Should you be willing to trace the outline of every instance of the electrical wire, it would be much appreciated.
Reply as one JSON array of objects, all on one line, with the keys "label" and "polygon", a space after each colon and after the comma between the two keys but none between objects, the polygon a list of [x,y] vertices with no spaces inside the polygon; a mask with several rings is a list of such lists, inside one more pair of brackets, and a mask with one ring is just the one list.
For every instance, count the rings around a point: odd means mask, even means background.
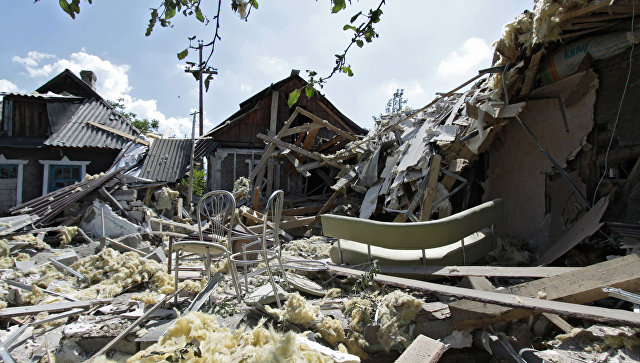
[{"label": "electrical wire", "polygon": [[[598,183],[595,188],[592,200],[592,204],[595,204],[596,199],[598,190],[608,171],[608,158],[617,127],[619,120],[622,107],[628,86],[630,78],[632,67],[633,52],[636,44],[632,42],[631,50],[629,54],[629,67],[627,76],[625,84],[619,105],[616,117],[612,131],[611,137],[608,144],[607,150],[605,154],[604,165],[604,170],[602,175]],[[632,10],[631,29],[631,33],[635,32],[634,31],[635,11],[635,1],[632,1]],[[596,163],[597,166],[597,160]]]}]

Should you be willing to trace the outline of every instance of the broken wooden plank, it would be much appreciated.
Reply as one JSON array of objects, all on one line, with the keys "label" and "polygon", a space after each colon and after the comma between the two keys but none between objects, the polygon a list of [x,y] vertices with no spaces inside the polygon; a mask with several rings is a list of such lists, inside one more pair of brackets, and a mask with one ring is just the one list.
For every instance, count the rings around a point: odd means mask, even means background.
[{"label": "broken wooden plank", "polygon": [[398,363],[413,363],[417,362],[426,363],[436,363],[447,350],[447,346],[439,341],[420,334],[399,357],[395,362]]},{"label": "broken wooden plank", "polygon": [[290,128],[281,135],[281,137],[284,137],[297,134],[300,133],[305,133],[317,130],[323,127],[324,126],[316,123],[308,123],[310,124],[306,124]]},{"label": "broken wooden plank", "polygon": [[323,208],[324,204],[320,204],[316,205],[308,206],[293,208],[285,209],[282,211],[282,215],[285,216],[298,216],[307,214],[316,213]]},{"label": "broken wooden plank", "polygon": [[[488,291],[496,291],[493,285],[486,277],[480,276],[469,276],[464,278],[470,283],[471,287],[477,290]],[[541,314],[551,322],[567,333],[571,331],[572,327],[565,321],[559,316],[555,314],[545,312]]]},{"label": "broken wooden plank", "polygon": [[538,71],[540,61],[544,51],[542,48],[541,50],[537,52],[531,57],[527,71],[525,71],[525,80],[522,87],[520,91],[520,96],[524,96],[528,95],[536,79]]},{"label": "broken wooden plank", "polygon": [[419,217],[419,221],[428,221],[430,218],[434,200],[436,195],[436,190],[442,157],[438,154],[433,154],[431,157],[431,162],[426,189],[424,193],[424,197],[422,205],[422,209]]},{"label": "broken wooden plank", "polygon": [[[256,136],[263,140],[268,141],[274,144],[291,150],[299,154],[310,158],[315,160],[324,161],[324,159],[319,155],[315,154],[289,143],[287,143],[276,138],[270,137],[261,133]],[[329,161],[327,164],[335,167],[340,169],[345,166],[336,162]]]},{"label": "broken wooden plank", "polygon": [[590,210],[584,215],[549,248],[545,252],[536,263],[536,265],[544,265],[549,264],[563,255],[583,240],[598,231],[604,225],[599,221],[606,211],[608,204],[608,198],[603,198]]},{"label": "broken wooden plank", "polygon": [[426,268],[423,266],[379,266],[382,273],[394,275],[410,275],[423,276],[428,275],[448,277],[476,276],[495,277],[510,277],[533,278],[543,278],[562,274],[567,272],[576,271],[582,268],[577,267],[514,267],[492,266],[427,266]]},{"label": "broken wooden plank", "polygon": [[55,303],[38,305],[14,307],[0,309],[0,318],[7,318],[26,315],[36,315],[43,312],[51,313],[65,311],[73,309],[82,308],[88,309],[94,305],[110,303],[113,299],[97,299],[95,300],[75,301]]},{"label": "broken wooden plank", "polygon": [[[307,226],[315,220],[314,216],[309,217],[305,217],[292,220],[288,221],[281,221],[279,228],[282,230],[286,229],[290,229]],[[262,233],[263,225],[252,226],[248,227],[249,230],[254,233]]]},{"label": "broken wooden plank", "polygon": [[199,229],[195,226],[183,223],[167,220],[156,218],[150,218],[150,222],[160,223],[160,224],[169,226],[176,227],[192,231],[192,232],[199,233]]},{"label": "broken wooden plank", "polygon": [[[259,162],[253,170],[249,177],[250,182],[257,177],[259,173],[262,173],[262,170],[271,154],[275,149],[275,144],[270,144],[266,149]],[[281,137],[280,134],[286,131],[298,114],[298,112],[294,111],[291,116],[287,120],[282,127],[276,137]],[[261,184],[255,183],[253,184],[259,187]]]},{"label": "broken wooden plank", "polygon": [[[587,303],[607,297],[606,293],[602,292],[601,286],[610,285],[630,291],[637,291],[640,287],[640,254],[637,253],[585,267],[578,270],[509,287],[499,293],[511,294],[528,297],[543,297],[549,300],[559,300],[579,304]],[[531,313],[521,309],[511,309],[500,306],[485,304],[464,300],[449,304],[458,329],[472,329],[485,326],[500,321],[507,321],[524,317]]]},{"label": "broken wooden plank", "polygon": [[321,102],[317,102],[334,120],[348,132],[353,133],[353,131],[350,127],[349,125],[344,122],[327,106]]},{"label": "broken wooden plank", "polygon": [[315,122],[322,125],[330,130],[346,139],[351,141],[355,141],[358,139],[349,133],[339,128],[306,110],[300,108],[298,111],[302,114],[310,118]]},{"label": "broken wooden plank", "polygon": [[[443,285],[422,281],[377,274],[373,279],[378,283],[448,296],[511,307],[521,310],[526,309],[534,312],[549,312],[561,315],[592,320],[612,324],[626,324],[632,326],[640,326],[640,315],[627,311],[575,304],[557,301],[552,301],[504,293],[481,291],[458,287]],[[368,272],[333,265],[329,265],[328,270],[336,274],[359,278],[365,276]]]},{"label": "broken wooden plank", "polygon": [[325,151],[327,149],[343,140],[343,137],[339,135],[336,135],[331,139],[326,142],[320,146],[318,147],[316,151],[319,152]]},{"label": "broken wooden plank", "polygon": [[87,124],[91,125],[109,132],[113,133],[131,140],[149,147],[150,143],[135,136],[129,134],[125,132],[103,125],[93,121],[87,121]]}]

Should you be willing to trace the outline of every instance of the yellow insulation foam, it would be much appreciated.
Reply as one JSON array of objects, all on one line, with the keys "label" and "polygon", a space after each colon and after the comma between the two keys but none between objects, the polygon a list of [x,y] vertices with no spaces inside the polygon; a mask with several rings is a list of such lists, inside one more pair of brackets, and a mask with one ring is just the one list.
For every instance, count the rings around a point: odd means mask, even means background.
[{"label": "yellow insulation foam", "polygon": [[331,358],[311,350],[303,344],[296,342],[296,333],[288,332],[284,334],[277,332],[271,327],[265,328],[262,320],[255,329],[238,329],[233,331],[220,326],[215,315],[198,312],[191,312],[176,320],[176,324],[169,329],[159,342],[153,345],[129,358],[127,362],[160,362],[164,361],[215,362],[332,362]]},{"label": "yellow insulation foam", "polygon": [[401,329],[411,322],[422,308],[422,301],[399,290],[396,290],[384,296],[381,301],[378,311],[379,315],[378,321],[380,326],[378,333],[378,338],[380,342],[387,351],[397,343],[403,344],[405,348],[409,346],[409,337]]}]

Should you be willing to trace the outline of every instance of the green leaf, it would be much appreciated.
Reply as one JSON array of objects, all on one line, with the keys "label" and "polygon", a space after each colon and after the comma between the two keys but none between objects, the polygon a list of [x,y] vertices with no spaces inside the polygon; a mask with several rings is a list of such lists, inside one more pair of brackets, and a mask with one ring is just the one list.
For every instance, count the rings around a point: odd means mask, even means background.
[{"label": "green leaf", "polygon": [[204,16],[203,15],[199,6],[198,5],[195,9],[195,15],[197,19],[201,22],[204,22],[205,20]]},{"label": "green leaf", "polygon": [[70,8],[68,3],[64,0],[59,0],[59,4],[63,11],[64,11],[69,14],[70,14]]},{"label": "green leaf", "polygon": [[155,25],[158,16],[157,9],[152,9],[149,21],[149,24],[145,33],[145,36],[150,36],[151,33]]},{"label": "green leaf", "polygon": [[288,105],[290,109],[297,101],[301,93],[301,91],[300,89],[296,89],[289,94],[288,101]]},{"label": "green leaf", "polygon": [[355,31],[357,31],[357,28],[348,24],[346,24],[345,26],[344,24],[343,30],[346,30],[351,29]]},{"label": "green leaf", "polygon": [[177,54],[178,59],[181,60],[187,57],[188,53],[188,48],[178,53]]},{"label": "green leaf", "polygon": [[346,7],[346,5],[345,0],[333,0],[333,3],[334,5],[332,9],[332,13],[337,13],[343,9],[347,8]]},{"label": "green leaf", "polygon": [[309,85],[305,87],[305,93],[307,98],[309,99],[314,96],[316,91],[315,90],[312,86]]},{"label": "green leaf", "polygon": [[213,75],[209,74],[205,80],[204,81],[205,88],[205,92],[208,92],[209,87],[210,83],[210,82],[213,78]]},{"label": "green leaf", "polygon": [[363,47],[364,43],[362,40],[358,39],[357,41],[356,39],[356,45],[361,48]]},{"label": "green leaf", "polygon": [[258,4],[257,0],[250,0],[249,3],[252,6],[257,10],[258,8]]},{"label": "green leaf", "polygon": [[175,15],[176,10],[175,7],[166,7],[165,5],[165,19],[170,19],[174,17]]},{"label": "green leaf", "polygon": [[351,23],[355,22],[356,19],[357,21],[357,19],[362,13],[362,11],[359,11],[358,13],[353,16],[350,20]]}]

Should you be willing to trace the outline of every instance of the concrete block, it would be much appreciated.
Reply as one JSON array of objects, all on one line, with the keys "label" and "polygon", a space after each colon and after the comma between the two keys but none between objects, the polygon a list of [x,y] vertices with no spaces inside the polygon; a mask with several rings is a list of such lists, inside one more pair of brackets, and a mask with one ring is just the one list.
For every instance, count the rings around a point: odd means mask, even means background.
[{"label": "concrete block", "polygon": [[137,191],[134,189],[128,189],[124,190],[118,190],[110,194],[118,201],[127,201],[132,202],[136,200],[137,198]]},{"label": "concrete block", "polygon": [[427,363],[432,362],[436,363],[447,349],[447,347],[442,343],[438,341],[427,337],[423,335],[419,335],[395,362],[398,363],[405,363],[422,362]]},{"label": "concrete block", "polygon": [[153,252],[146,256],[144,257],[146,258],[154,260],[158,262],[163,263],[167,260],[167,258],[162,248],[158,247]]}]

